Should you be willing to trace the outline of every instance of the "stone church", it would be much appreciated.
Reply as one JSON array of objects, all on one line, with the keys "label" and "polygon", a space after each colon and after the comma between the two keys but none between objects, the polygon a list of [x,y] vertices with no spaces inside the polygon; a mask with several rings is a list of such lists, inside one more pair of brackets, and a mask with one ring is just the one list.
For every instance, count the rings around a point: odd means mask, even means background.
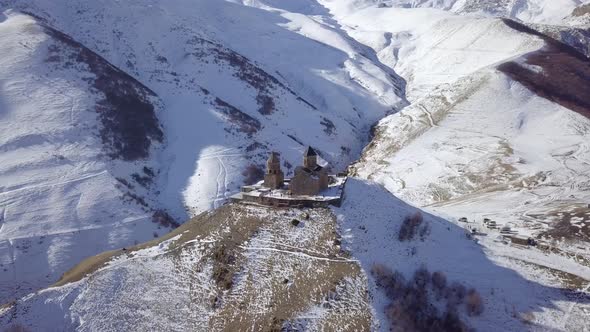
[{"label": "stone church", "polygon": [[308,146],[304,153],[303,166],[296,167],[293,178],[290,181],[289,187],[292,194],[295,195],[315,195],[328,187],[329,183],[329,177],[325,168],[317,164],[317,152],[312,148]]},{"label": "stone church", "polygon": [[[303,166],[296,167],[293,178],[289,180],[289,190],[292,195],[316,195],[329,186],[329,176],[325,168],[317,164],[317,152],[312,148],[308,146],[304,153]],[[271,152],[267,164],[267,168],[264,180],[264,186],[271,189],[281,189],[285,183],[284,174],[281,169],[279,156],[276,152]]]}]

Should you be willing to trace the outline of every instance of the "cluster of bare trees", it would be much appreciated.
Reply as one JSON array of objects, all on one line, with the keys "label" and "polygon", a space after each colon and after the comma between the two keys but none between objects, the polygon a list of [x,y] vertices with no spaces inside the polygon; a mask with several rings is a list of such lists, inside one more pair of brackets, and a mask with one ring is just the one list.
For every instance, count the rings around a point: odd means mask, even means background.
[{"label": "cluster of bare trees", "polygon": [[394,271],[383,265],[377,264],[372,267],[371,273],[375,279],[377,286],[384,291],[390,302],[386,308],[386,314],[390,322],[392,331],[471,331],[471,328],[460,318],[459,309],[464,306],[466,315],[473,316],[480,315],[484,310],[483,300],[477,290],[473,289],[467,290],[465,286],[458,282],[449,283],[443,272],[436,272],[432,273],[424,267],[417,269],[412,277],[408,279],[398,271]]}]

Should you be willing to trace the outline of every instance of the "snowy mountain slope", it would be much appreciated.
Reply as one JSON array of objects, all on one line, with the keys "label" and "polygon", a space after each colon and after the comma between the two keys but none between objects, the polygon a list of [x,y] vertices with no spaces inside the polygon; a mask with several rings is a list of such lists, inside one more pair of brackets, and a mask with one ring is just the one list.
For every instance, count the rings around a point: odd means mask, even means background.
[{"label": "snowy mountain slope", "polygon": [[[369,8],[367,13],[360,11],[340,19],[355,31],[353,35],[388,35],[403,38],[403,42],[391,42],[399,48],[379,44],[377,38],[370,39],[382,59],[393,56],[392,64],[397,71],[408,79],[408,93],[416,99],[413,105],[381,121],[375,140],[364,154],[358,173],[383,183],[393,192],[417,204],[424,205],[464,198],[463,209],[469,209],[471,194],[481,192],[489,203],[485,210],[478,208],[477,216],[488,213],[511,221],[515,218],[531,221],[527,215],[538,209],[548,213],[556,209],[582,206],[587,199],[588,167],[588,119],[573,113],[568,109],[587,114],[583,96],[587,93],[588,82],[582,77],[589,62],[567,47],[547,46],[560,44],[509,21],[452,17],[442,13],[421,10],[414,14],[440,18],[427,29],[409,14],[408,20],[396,19],[414,10]],[[509,210],[497,201],[500,195],[511,197]],[[552,204],[540,198],[548,194],[534,191],[538,185],[540,190],[554,192],[547,198]],[[538,55],[517,58],[528,52],[543,48]],[[515,201],[513,192],[518,192],[521,198]],[[567,79],[560,79],[564,72],[569,74]],[[553,191],[552,186],[562,186]],[[427,67],[434,63],[434,70]],[[560,103],[554,104],[546,99]]]},{"label": "snowy mountain slope", "polygon": [[[524,0],[520,1],[510,0],[406,0],[357,0],[355,1],[344,1],[337,6],[341,6],[349,10],[364,8],[371,6],[378,6],[382,8],[392,7],[403,8],[433,8],[461,14],[474,14],[490,16],[510,18],[529,23],[537,23],[557,25],[567,25],[573,23],[569,19],[573,13],[583,14],[583,8],[588,5],[589,0]],[[324,2],[331,2],[335,4],[339,1],[328,0]]]},{"label": "snowy mountain slope", "polygon": [[[474,287],[482,296],[485,309],[481,316],[467,316],[459,309],[459,313],[467,325],[479,331],[491,331],[556,330],[575,331],[587,328],[587,323],[584,318],[588,309],[589,293],[573,292],[563,288],[564,280],[570,277],[577,283],[583,283],[589,280],[590,267],[577,264],[568,257],[520,247],[508,247],[497,243],[491,238],[482,237],[483,246],[471,241],[461,228],[443,219],[424,213],[424,220],[420,225],[414,241],[400,242],[399,236],[404,224],[402,220],[416,212],[415,208],[391,195],[389,191],[374,183],[354,178],[347,183],[345,205],[334,211],[340,223],[344,245],[360,263],[364,271],[374,271],[374,264],[384,264],[392,270],[400,272],[409,279],[421,265],[431,272],[442,271],[451,285],[455,280],[467,287]],[[379,288],[374,273],[369,280],[369,288],[378,319],[385,329],[389,311],[386,305],[390,303],[387,293],[393,290]],[[403,320],[403,314],[394,316],[399,320]],[[496,245],[504,251],[499,254]],[[560,269],[569,272],[560,274]],[[568,288],[579,287],[569,284]],[[548,268],[558,266],[554,271]],[[419,319],[426,319],[418,314]],[[456,327],[449,330],[460,330]]]},{"label": "snowy mountain slope", "polygon": [[[22,59],[29,46],[48,56],[4,68],[8,88],[22,75],[31,89],[3,90],[0,100],[17,109],[19,118],[0,123],[18,134],[2,145],[8,165],[20,164],[5,172],[18,187],[29,181],[46,181],[40,196],[36,186],[0,193],[9,197],[0,208],[5,216],[3,261],[7,262],[7,298],[15,298],[49,284],[75,260],[114,247],[124,247],[163,232],[151,220],[171,223],[163,209],[180,221],[216,206],[221,210],[209,214],[211,229],[189,225],[168,236],[162,246],[143,245],[126,258],[123,250],[106,266],[96,265],[113,252],[89,260],[63,278],[75,282],[28,296],[5,308],[3,322],[41,329],[47,325],[83,330],[118,328],[157,329],[208,325],[217,330],[243,320],[263,325],[293,325],[313,330],[346,321],[350,330],[387,325],[387,292],[371,272],[375,263],[403,272],[407,279],[424,262],[429,270],[441,269],[452,280],[479,289],[487,307],[482,316],[470,318],[462,305],[458,318],[478,328],[583,330],[587,295],[563,289],[588,289],[587,246],[557,244],[556,254],[497,243],[495,230],[480,238],[483,252],[454,225],[429,215],[425,219],[432,228],[428,240],[402,243],[395,240],[402,220],[416,211],[379,188],[355,179],[346,192],[351,204],[337,210],[339,227],[326,211],[313,212],[313,219],[294,231],[290,223],[301,211],[271,212],[271,218],[260,218],[267,210],[220,207],[231,192],[258,175],[269,150],[280,150],[286,170],[300,163],[304,145],[314,145],[335,170],[341,170],[362,151],[371,124],[406,105],[404,76],[412,105],[380,122],[375,140],[355,168],[360,176],[373,178],[404,199],[427,207],[447,219],[492,217],[527,234],[583,239],[590,226],[590,213],[582,203],[588,201],[588,119],[568,109],[569,91],[536,85],[535,78],[564,69],[573,76],[571,64],[552,66],[546,38],[500,19],[464,14],[468,2],[444,2],[447,11],[430,8],[381,8],[366,1],[109,1],[40,1],[0,0],[0,8],[31,12],[60,47],[80,53],[79,42],[135,78],[130,77],[100,59],[102,76],[85,56],[76,56],[86,65],[69,64],[72,57],[35,42],[29,29],[10,20],[21,15],[6,12],[5,28],[19,25],[18,33],[6,33],[3,38],[16,46],[4,49],[6,59]],[[131,135],[132,144],[117,145],[117,134],[135,131],[117,123],[120,112],[108,113],[109,103],[124,110],[153,108],[152,116],[125,123],[140,126],[141,135]],[[29,172],[39,147],[72,153],[63,157],[84,162],[66,177],[47,158]],[[294,305],[287,270],[305,285],[324,280],[319,288],[301,288]],[[37,144],[20,125],[32,122],[50,143]],[[93,93],[114,75],[126,78],[104,92],[106,103]],[[49,90],[39,88],[37,76],[51,68],[56,63]],[[113,91],[136,92],[135,103],[108,98]],[[532,22],[559,22],[549,9],[533,15]],[[90,127],[73,134],[69,113]],[[46,106],[57,117],[47,120],[33,111]],[[352,258],[339,251],[338,226]],[[94,219],[109,225],[95,235]],[[120,153],[130,147],[144,147],[128,157]],[[69,150],[69,136],[84,149]],[[79,91],[68,105],[63,93]],[[215,234],[199,247],[191,241]],[[70,110],[99,109],[97,115]],[[438,314],[444,313],[445,301],[437,302]],[[12,246],[33,229],[34,236]],[[79,270],[93,274],[79,281]],[[431,7],[443,2],[413,3]],[[127,196],[131,202],[122,206],[121,196]],[[250,311],[245,303],[253,303],[258,310]],[[479,5],[493,16],[502,15]],[[244,243],[235,248],[234,236]],[[533,51],[538,57],[522,57]]]},{"label": "snowy mountain slope", "polygon": [[[220,204],[228,191],[237,189],[243,180],[242,171],[250,164],[261,165],[265,154],[272,149],[283,151],[285,159],[292,165],[298,164],[303,146],[309,144],[318,148],[324,159],[337,169],[345,167],[361,150],[368,128],[385,114],[404,105],[401,89],[403,83],[394,73],[369,54],[364,55],[366,48],[323,22],[298,13],[278,12],[271,8],[254,8],[222,1],[122,2],[105,0],[98,2],[66,1],[56,5],[41,1],[5,1],[5,6],[36,13],[117,65],[127,70],[157,93],[164,101],[167,111],[162,118],[165,133],[172,133],[162,160],[170,169],[161,178],[161,200],[178,219],[186,218],[185,205],[194,214]],[[217,97],[260,123],[260,131],[250,137],[226,137],[226,124],[208,111]],[[201,181],[201,177],[214,178],[220,173],[228,174],[227,178],[221,175],[219,181]]]},{"label": "snowy mountain slope", "polygon": [[[398,241],[404,218],[418,211],[394,197],[380,186],[352,178],[347,185],[344,206],[336,209],[276,209],[231,204],[197,217],[165,237],[139,247],[107,253],[82,263],[57,286],[26,297],[3,309],[0,317],[1,325],[43,330],[48,326],[77,331],[163,329],[209,331],[275,328],[279,329],[359,331],[372,329],[387,331],[391,322],[386,314],[387,290],[381,287],[373,271],[377,265],[391,267],[411,280],[417,267],[424,266],[430,271],[445,275],[449,283],[448,289],[475,287],[481,296],[485,310],[478,316],[468,316],[464,304],[456,304],[457,321],[482,331],[498,328],[507,331],[564,329],[575,330],[584,327],[584,312],[590,304],[590,298],[561,289],[554,276],[539,266],[530,266],[525,273],[528,278],[535,273],[538,281],[531,282],[512,270],[501,267],[486,257],[480,246],[466,237],[461,229],[439,218],[426,214],[421,226],[428,230],[412,240]],[[437,307],[428,317],[442,321],[446,301],[430,293],[428,297]],[[576,272],[590,278],[590,268]],[[556,255],[550,255],[553,261],[564,260]],[[440,325],[443,331],[453,330],[447,325]],[[568,319],[563,319],[563,312],[568,312]],[[301,221],[295,227],[292,219]],[[536,254],[521,250],[528,255]]]},{"label": "snowy mountain slope", "polygon": [[[362,274],[355,260],[346,257],[335,243],[337,236],[335,219],[327,209],[307,210],[308,218],[301,218],[302,211],[294,209],[276,210],[231,204],[200,216],[182,226],[164,239],[140,247],[112,253],[103,267],[102,261],[87,263],[102,266],[88,277],[35,295],[3,312],[0,325],[9,326],[16,324],[38,331],[51,327],[67,330],[91,331],[100,330],[124,330],[128,331],[159,330],[231,331],[247,329],[279,329],[286,324],[320,328],[354,330],[368,330],[372,323],[370,309],[366,292],[366,276]],[[291,219],[298,219],[302,222],[294,227]],[[71,274],[79,279],[85,271]]]},{"label": "snowy mountain slope", "polygon": [[376,51],[380,59],[408,81],[407,95],[410,100],[416,99],[440,85],[451,83],[478,70],[499,63],[516,56],[536,50],[543,46],[543,41],[537,37],[520,33],[509,27],[501,19],[460,16],[432,9],[410,9],[369,7],[363,10],[346,12],[334,5],[332,11],[353,37],[371,47]]},{"label": "snowy mountain slope", "polygon": [[[504,261],[505,266],[522,271],[530,262],[511,253],[514,249],[492,241],[499,235],[498,230],[487,231],[482,218],[490,218],[524,236],[537,236],[552,239],[565,257],[577,257],[573,264],[544,264],[556,270],[571,271],[588,266],[589,178],[590,155],[588,149],[590,121],[584,95],[588,95],[588,60],[571,48],[512,21],[484,18],[453,16],[445,12],[421,9],[378,8],[372,7],[347,13],[331,2],[333,12],[343,15],[335,17],[357,38],[374,47],[381,59],[408,80],[408,94],[412,104],[401,111],[382,120],[375,130],[375,137],[353,169],[359,176],[375,180],[401,198],[451,220],[467,217],[471,223],[462,226],[489,234],[481,239],[492,257],[513,257],[516,261]],[[587,279],[574,288],[588,289]],[[563,238],[568,241],[561,243],[554,240]]]},{"label": "snowy mountain slope", "polygon": [[590,4],[585,4],[576,8],[567,19],[572,25],[581,26],[586,26],[590,25]]},{"label": "snowy mountain slope", "polygon": [[[149,239],[161,226],[151,222],[158,205],[149,199],[151,174],[157,171],[157,166],[145,159],[156,154],[163,141],[163,134],[155,113],[161,110],[161,103],[151,91],[98,56],[61,33],[37,22],[29,16],[6,12],[0,23],[0,38],[2,45],[0,60],[0,256],[0,298],[3,302],[50,283],[79,260],[103,250]],[[142,186],[134,178],[146,179]]]},{"label": "snowy mountain slope", "polygon": [[[35,56],[33,68],[27,62],[17,69],[6,64],[5,75],[11,80],[32,75],[31,82],[23,89],[11,90],[20,104],[34,102],[34,107],[19,107],[19,118],[1,121],[7,129],[19,126],[18,134],[6,138],[2,158],[9,161],[3,173],[15,182],[1,190],[7,198],[0,208],[3,213],[3,258],[9,298],[48,284],[78,259],[115,247],[126,246],[162,233],[152,219],[168,225],[186,220],[190,216],[222,204],[239,186],[260,176],[261,168],[270,150],[281,151],[286,171],[301,163],[301,153],[306,145],[313,145],[336,171],[342,169],[359,154],[366,141],[370,126],[383,116],[405,106],[402,80],[390,69],[379,62],[371,50],[322,20],[301,14],[252,7],[221,1],[62,1],[58,2],[1,0],[0,7],[9,17],[19,10],[34,16],[68,47],[83,45],[130,74],[133,78],[109,65],[103,68],[138,84],[157,110],[157,118],[117,112],[98,118],[85,110],[94,110],[94,84],[127,93],[128,87],[115,81],[110,85],[109,74],[92,82],[93,64],[73,66],[69,54],[48,54],[49,63],[59,68],[50,78],[51,83],[74,79],[74,83],[53,86],[51,92],[41,96],[32,93],[45,93],[35,81],[50,65]],[[106,101],[116,103],[123,110],[147,107],[110,97],[108,90]],[[101,236],[71,235],[86,229],[101,230],[108,240]],[[22,124],[35,117],[41,137]],[[50,109],[49,114],[58,114],[50,120],[36,116],[37,109]],[[7,59],[20,57],[19,48],[4,48]],[[30,253],[25,256],[12,253],[15,245]],[[120,146],[117,139],[130,133],[128,142]],[[38,238],[51,237],[52,247]],[[33,168],[31,158],[42,158]],[[98,99],[100,115],[105,103]],[[46,184],[41,195],[38,188],[39,183]],[[35,45],[42,54],[46,45]],[[43,263],[54,256],[57,263]],[[27,209],[33,201],[39,209]],[[22,238],[25,244],[9,244]],[[41,263],[21,267],[38,259]],[[0,97],[12,103],[10,95]],[[51,146],[43,139],[50,135]],[[132,205],[121,203],[121,196]],[[102,145],[112,146],[103,152]]]},{"label": "snowy mountain slope", "polygon": [[[587,198],[587,161],[588,119],[573,113],[588,114],[583,95],[587,94],[588,81],[584,79],[588,61],[582,56],[553,40],[511,21],[453,16],[443,12],[429,10],[369,7],[338,18],[356,38],[374,46],[383,62],[388,63],[408,81],[408,94],[414,101],[413,105],[383,120],[377,131],[377,137],[364,154],[359,173],[385,183],[394,193],[421,205],[443,201],[482,191],[496,191],[524,181],[526,187],[551,173],[547,186],[564,186],[563,191],[555,192],[551,200],[563,200],[565,205],[582,205]],[[500,206],[503,216],[511,218],[522,213]],[[525,197],[532,194],[518,185],[513,188]],[[378,35],[391,38],[387,44],[379,43]],[[545,200],[531,200],[543,206]],[[532,203],[523,198],[519,204]],[[339,14],[340,7],[332,10]],[[544,48],[536,53],[519,57]]]},{"label": "snowy mountain slope", "polygon": [[588,200],[589,166],[590,156],[587,147],[590,123],[587,118],[537,96],[498,71],[486,70],[446,88],[441,88],[401,112],[382,121],[375,140],[367,151],[358,173],[385,184],[389,189],[402,197],[422,206],[431,204],[448,205],[449,210],[443,212],[457,219],[470,210],[469,216],[479,219],[484,216],[535,228],[548,221],[536,220],[533,215],[585,206],[584,202]]}]

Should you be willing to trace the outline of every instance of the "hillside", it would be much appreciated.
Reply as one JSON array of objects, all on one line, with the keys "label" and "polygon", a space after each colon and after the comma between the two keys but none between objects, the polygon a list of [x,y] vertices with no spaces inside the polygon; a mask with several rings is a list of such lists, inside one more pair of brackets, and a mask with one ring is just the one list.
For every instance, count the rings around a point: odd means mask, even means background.
[{"label": "hillside", "polygon": [[[383,61],[389,64],[408,81],[407,90],[411,105],[384,119],[376,126],[374,138],[353,168],[355,174],[382,184],[395,195],[470,230],[482,233],[478,237],[490,256],[508,258],[502,264],[518,271],[530,264],[541,265],[553,270],[576,274],[584,279],[574,287],[587,292],[590,282],[580,273],[589,267],[589,224],[588,193],[590,156],[587,147],[590,124],[585,100],[590,84],[588,77],[589,60],[572,48],[513,21],[490,18],[465,18],[438,11],[372,7],[341,14],[340,21],[350,27],[352,36],[366,36],[366,43],[373,46]],[[562,257],[561,262],[514,252],[515,245],[505,245],[499,230],[506,226],[520,238],[534,237],[551,244]],[[483,222],[484,218],[496,221],[499,229],[489,229]],[[392,36],[386,45],[379,36]],[[423,25],[424,17],[431,25]],[[465,217],[469,223],[458,222]]]},{"label": "hillside", "polygon": [[[7,197],[0,207],[4,213],[0,234],[4,292],[0,297],[3,302],[48,284],[78,259],[117,247],[128,246],[168,232],[170,225],[176,225],[201,212],[220,206],[241,184],[260,178],[264,161],[271,150],[281,151],[287,172],[299,163],[304,146],[313,145],[336,172],[360,155],[372,123],[405,105],[402,80],[390,69],[380,63],[370,50],[329,25],[296,13],[269,11],[221,1],[198,1],[187,8],[185,1],[152,2],[149,6],[142,1],[3,1],[0,7],[5,12],[3,40],[19,46],[2,49],[6,57],[21,67],[6,62],[3,68],[9,80],[31,79],[13,90],[8,83],[1,98],[12,104],[11,94],[15,95],[14,117],[1,120],[7,134],[2,141],[7,170],[2,174],[7,184],[0,195]],[[151,101],[120,100],[104,87],[127,95],[130,88],[116,82],[116,76],[135,83]],[[46,62],[54,69],[48,82],[73,82],[41,88]],[[102,96],[119,108],[112,113],[103,112]],[[122,112],[136,108],[152,110],[147,119],[141,114]],[[102,229],[104,236],[84,236],[87,229]],[[34,25],[52,32],[35,38]],[[58,40],[56,49],[47,50],[46,39]],[[24,197],[13,189],[35,187]],[[63,50],[73,54],[49,54],[46,61],[40,54]],[[60,187],[77,179],[75,191]],[[32,116],[39,135],[27,129]],[[91,62],[78,66],[70,57]],[[52,119],[35,116],[45,109]],[[42,158],[32,169],[30,158]],[[259,44],[266,43],[266,52],[260,52]],[[26,209],[33,202],[39,209]],[[72,170],[70,175],[63,175],[64,169]]]},{"label": "hillside", "polygon": [[[438,308],[422,312],[423,317],[439,318],[441,330],[454,330],[449,323],[485,330],[497,328],[507,331],[521,330],[527,326],[536,326],[543,329],[576,329],[583,325],[584,308],[588,308],[590,299],[561,289],[553,275],[532,266],[521,272],[526,276],[536,275],[538,281],[532,282],[486,258],[480,246],[466,237],[461,229],[431,215],[425,215],[415,236],[399,240],[403,219],[416,213],[416,209],[405,204],[377,185],[352,178],[347,185],[345,205],[336,209],[278,209],[230,204],[195,218],[165,237],[140,246],[103,254],[84,262],[65,276],[56,286],[24,298],[4,308],[0,317],[2,325],[41,330],[48,326],[81,331],[106,330],[125,330],[132,331],[170,329],[178,330],[229,331],[250,328],[257,330],[273,330],[288,329],[357,331],[389,327],[388,291],[380,279],[389,268],[411,280],[419,266],[448,280],[449,295],[437,300],[435,288],[425,295]],[[468,315],[468,307],[460,300],[445,311],[444,304],[450,305],[454,291],[474,287],[482,298],[483,313]],[[444,316],[444,311],[456,313],[454,320]],[[568,310],[568,320],[562,319],[562,312]],[[418,296],[419,288],[409,291]]]},{"label": "hillside", "polygon": [[[585,331],[590,305],[590,81],[588,1],[558,0],[487,1],[483,0],[126,0],[0,0],[0,137],[0,306],[0,328],[36,330],[249,330],[504,331]],[[228,198],[244,185],[261,179],[269,152],[278,151],[287,177],[291,175],[309,145],[331,173],[350,171],[343,207],[327,209],[277,209],[228,203]]]},{"label": "hillside", "polygon": [[[383,60],[397,53],[400,59],[392,59],[393,68],[408,80],[408,96],[414,96],[412,105],[380,122],[373,141],[365,151],[361,162],[355,166],[359,175],[376,180],[401,197],[422,206],[434,205],[446,216],[456,219],[465,215],[475,219],[490,217],[511,224],[539,231],[550,229],[557,220],[556,215],[561,212],[581,210],[582,219],[577,222],[581,230],[567,236],[586,240],[584,209],[588,200],[588,164],[590,156],[586,148],[590,125],[588,109],[583,96],[589,93],[590,83],[585,77],[590,62],[574,50],[550,38],[511,21],[449,17],[445,14],[426,11],[421,15],[432,15],[440,19],[426,29],[421,25],[412,27],[412,12],[392,8],[391,13],[382,15],[357,12],[343,19],[355,23],[360,27],[354,30],[357,35],[378,34],[377,27],[388,29],[392,35],[400,30],[421,38],[414,38],[396,48],[394,43],[385,47],[373,42]],[[379,23],[378,17],[389,18],[393,15],[410,17],[405,21],[396,20],[388,25]],[[437,61],[436,71],[425,68]]]},{"label": "hillside", "polygon": [[[361,0],[359,1],[342,1],[338,6],[353,8],[363,8],[377,6],[383,8],[432,8],[451,12],[464,15],[475,15],[508,18],[524,22],[531,23],[558,25],[565,25],[578,23],[571,20],[571,16],[575,16],[579,17],[585,15],[589,0],[524,0],[520,1],[498,0],[444,0],[440,1],[436,0]],[[337,3],[333,0],[326,0],[327,3]]]},{"label": "hillside", "polygon": [[[52,282],[79,260],[103,250],[148,240],[155,234],[168,232],[170,225],[153,223],[158,207],[149,197],[154,190],[150,183],[159,166],[149,160],[159,153],[165,138],[156,115],[163,110],[161,102],[151,90],[72,39],[26,15],[7,13],[0,21],[0,40],[4,46],[0,51],[0,79],[1,83],[0,133],[0,298],[3,302],[26,294]],[[134,179],[145,179],[145,183],[139,183]]]}]

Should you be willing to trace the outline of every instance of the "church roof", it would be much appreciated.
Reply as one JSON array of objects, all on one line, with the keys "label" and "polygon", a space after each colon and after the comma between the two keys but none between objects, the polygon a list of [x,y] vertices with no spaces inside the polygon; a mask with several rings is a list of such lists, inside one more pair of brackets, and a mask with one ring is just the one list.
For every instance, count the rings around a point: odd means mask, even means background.
[{"label": "church roof", "polygon": [[310,146],[308,146],[305,151],[304,154],[305,157],[313,156],[317,156],[317,154],[315,150]]},{"label": "church roof", "polygon": [[322,166],[318,165],[316,165],[313,169],[305,168],[307,167],[299,166],[300,170],[301,169],[307,173],[313,173],[321,171],[323,168]]}]

